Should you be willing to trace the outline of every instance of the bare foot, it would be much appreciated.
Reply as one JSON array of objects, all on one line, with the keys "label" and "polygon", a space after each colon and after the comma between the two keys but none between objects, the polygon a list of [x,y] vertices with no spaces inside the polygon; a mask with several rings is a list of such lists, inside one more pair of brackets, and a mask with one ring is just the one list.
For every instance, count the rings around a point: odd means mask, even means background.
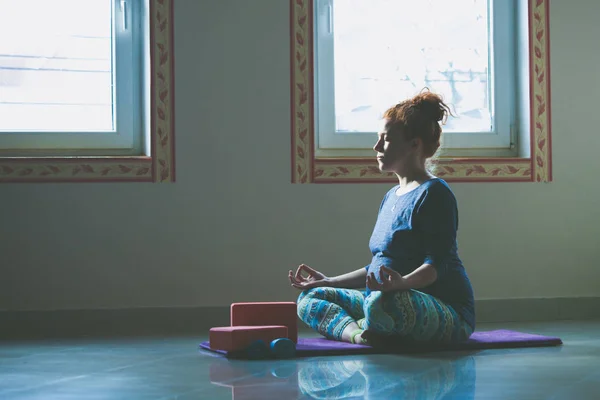
[{"label": "bare foot", "polygon": [[369,344],[373,337],[373,332],[368,330],[365,330],[361,335],[361,339],[365,342]]},{"label": "bare foot", "polygon": [[352,334],[358,330],[360,330],[360,329],[356,323],[357,322],[351,322],[344,330],[342,333],[341,340],[345,342],[352,343]]},{"label": "bare foot", "polygon": [[354,340],[353,344],[359,344],[363,345],[367,344],[365,338],[364,340],[364,335],[365,331],[363,331],[355,336],[354,335]]},{"label": "bare foot", "polygon": [[385,341],[384,336],[378,333],[371,330],[365,330],[361,335],[362,340],[368,345],[371,346],[380,346],[385,344]]}]

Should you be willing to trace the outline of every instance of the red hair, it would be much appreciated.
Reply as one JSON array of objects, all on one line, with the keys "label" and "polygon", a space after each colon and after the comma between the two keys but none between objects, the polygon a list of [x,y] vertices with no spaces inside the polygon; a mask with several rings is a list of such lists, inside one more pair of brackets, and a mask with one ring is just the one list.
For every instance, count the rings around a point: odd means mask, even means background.
[{"label": "red hair", "polygon": [[423,144],[424,156],[428,158],[432,157],[437,151],[440,146],[441,131],[442,133],[441,124],[445,123],[449,115],[452,115],[451,110],[439,95],[428,91],[424,91],[414,97],[401,102],[390,108],[385,112],[383,117],[387,120],[387,126],[388,132],[399,128],[406,135],[407,139],[420,138]]}]

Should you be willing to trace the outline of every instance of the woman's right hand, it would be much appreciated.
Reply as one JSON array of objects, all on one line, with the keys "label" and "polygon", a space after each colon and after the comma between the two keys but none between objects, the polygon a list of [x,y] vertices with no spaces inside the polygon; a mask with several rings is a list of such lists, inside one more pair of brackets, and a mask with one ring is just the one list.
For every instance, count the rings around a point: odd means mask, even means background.
[{"label": "woman's right hand", "polygon": [[[298,268],[295,273],[291,269],[289,272],[289,279],[292,286],[298,289],[305,290],[314,288],[318,287],[322,287],[331,286],[331,282],[329,278],[323,274],[304,264],[301,264]],[[304,271],[308,276],[302,276]]]}]

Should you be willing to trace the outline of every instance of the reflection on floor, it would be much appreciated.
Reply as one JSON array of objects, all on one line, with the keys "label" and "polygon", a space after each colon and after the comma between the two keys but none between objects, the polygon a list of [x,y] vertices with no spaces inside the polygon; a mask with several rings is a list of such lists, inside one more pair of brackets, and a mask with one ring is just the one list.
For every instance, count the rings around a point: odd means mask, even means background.
[{"label": "reflection on floor", "polygon": [[302,360],[293,363],[277,362],[230,362],[226,360],[215,360],[210,366],[210,379],[213,384],[230,387],[232,391],[232,400],[274,398],[275,393],[285,399],[344,399],[353,398],[380,399],[384,398],[413,399],[469,399],[474,397],[476,377],[475,357],[467,354],[455,355],[450,357],[432,360],[427,358],[411,357],[410,363],[397,363],[397,357],[365,357],[361,356],[317,358]]},{"label": "reflection on floor", "polygon": [[482,351],[467,353],[434,353],[423,355],[380,355],[324,357],[274,361],[231,361],[197,349],[197,344],[206,338],[206,333],[192,338],[120,338],[39,342],[0,342],[0,400],[47,399],[236,399],[469,399],[597,399],[600,392],[600,322],[574,322],[489,325],[478,327],[483,330],[503,328],[563,337],[564,347]]}]

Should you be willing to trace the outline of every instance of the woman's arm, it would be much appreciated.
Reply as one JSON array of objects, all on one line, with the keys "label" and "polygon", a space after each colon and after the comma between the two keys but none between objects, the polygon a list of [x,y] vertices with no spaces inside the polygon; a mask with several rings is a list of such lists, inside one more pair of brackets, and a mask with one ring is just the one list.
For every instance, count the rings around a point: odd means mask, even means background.
[{"label": "woman's arm", "polygon": [[367,269],[363,267],[358,270],[334,277],[330,278],[331,287],[351,289],[364,288],[366,284]]},{"label": "woman's arm", "polygon": [[443,278],[446,272],[450,260],[455,249],[458,225],[458,208],[456,200],[450,189],[442,184],[429,188],[420,205],[416,208],[415,219],[415,225],[421,241],[425,255],[420,268],[430,264],[437,272],[437,278]]},{"label": "woman's arm", "polygon": [[317,271],[302,263],[295,273],[291,270],[289,272],[289,279],[292,286],[301,290],[306,290],[318,287],[324,287],[345,288],[349,289],[356,288],[364,288],[366,285],[366,268],[362,268],[358,270],[345,274],[334,277],[328,277],[322,273]]},{"label": "woman's arm", "polygon": [[412,289],[417,289],[429,286],[437,280],[437,271],[432,264],[424,264],[406,276],[403,276],[393,269],[382,266],[379,270],[379,278],[378,280],[373,272],[367,278],[367,286],[370,290],[387,292],[388,291],[404,291]]},{"label": "woman's arm", "polygon": [[431,264],[424,264],[409,274],[403,277],[405,281],[406,285],[408,289],[418,289],[426,287],[434,283],[437,279],[437,271],[435,267]]}]

